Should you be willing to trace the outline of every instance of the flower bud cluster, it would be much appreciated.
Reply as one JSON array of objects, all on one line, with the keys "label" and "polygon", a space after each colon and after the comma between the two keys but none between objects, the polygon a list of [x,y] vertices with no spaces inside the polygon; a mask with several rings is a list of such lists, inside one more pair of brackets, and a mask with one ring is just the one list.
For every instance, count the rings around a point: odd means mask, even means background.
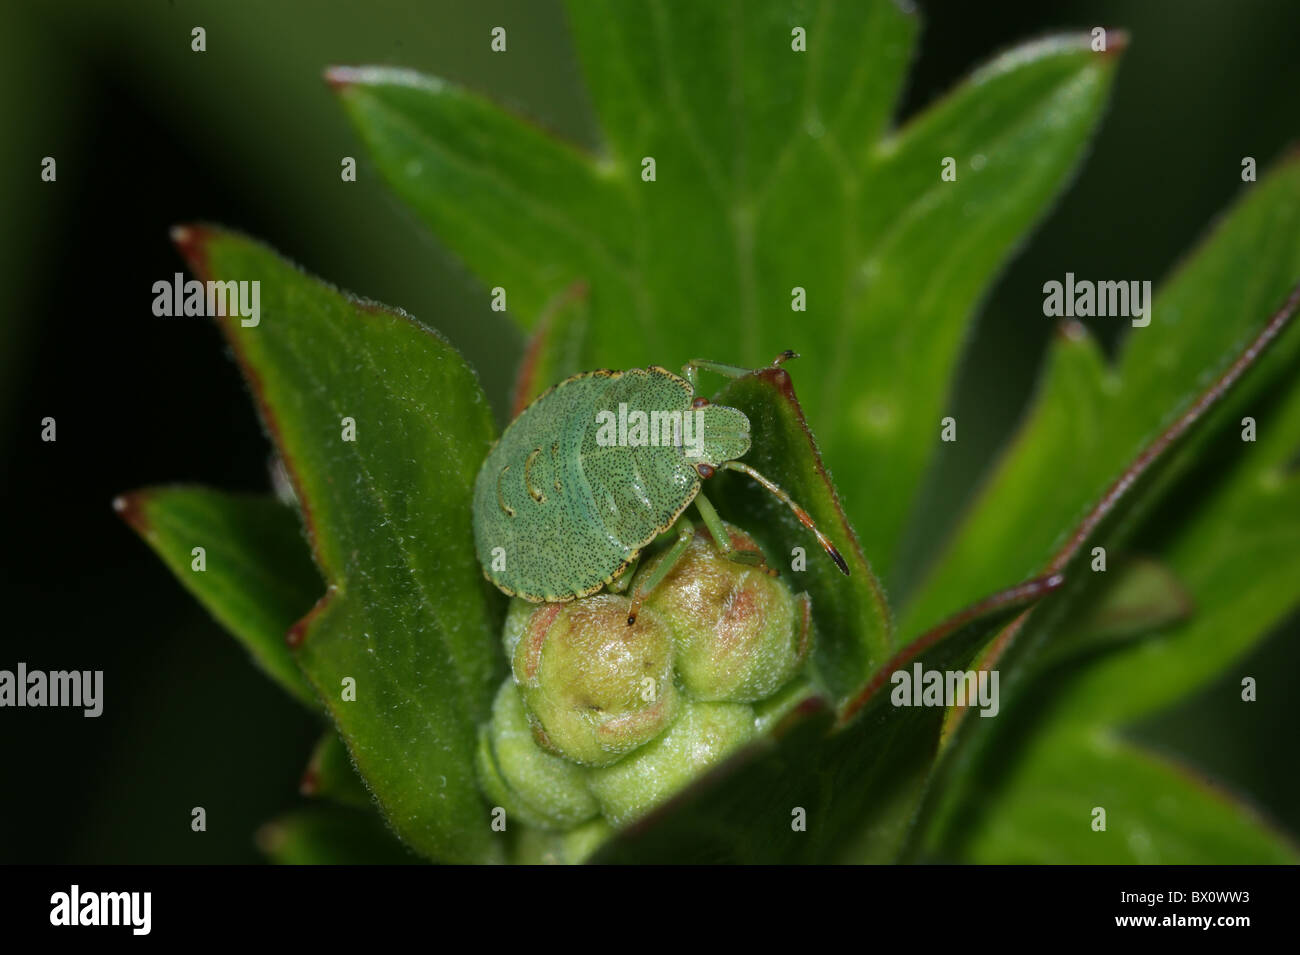
[{"label": "flower bud cluster", "polygon": [[[721,554],[707,531],[700,528],[664,578],[645,599],[632,626],[627,623],[632,604],[628,596],[607,592],[572,603],[539,605],[513,600],[502,636],[512,672],[499,690],[490,721],[481,732],[478,762],[479,780],[490,801],[529,826],[560,832],[633,822],[765,729],[797,680],[812,643],[808,595],[794,595],[786,584],[763,567],[738,563]],[[733,549],[761,553],[752,537],[728,524]],[[655,572],[665,553],[645,562],[631,586]]]}]

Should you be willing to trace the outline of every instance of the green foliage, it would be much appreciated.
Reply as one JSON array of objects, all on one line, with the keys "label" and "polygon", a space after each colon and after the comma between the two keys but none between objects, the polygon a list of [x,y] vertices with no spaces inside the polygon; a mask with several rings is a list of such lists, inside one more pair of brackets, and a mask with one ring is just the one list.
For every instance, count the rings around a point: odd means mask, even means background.
[{"label": "green foliage", "polygon": [[[1071,325],[1055,342],[1035,404],[948,547],[907,609],[904,632],[922,626],[1007,579],[1030,572],[1049,557],[1060,536],[1153,436],[1184,408],[1209,377],[1221,371],[1268,319],[1300,275],[1300,164],[1291,163],[1256,184],[1203,248],[1157,294],[1153,307],[1155,326],[1131,332],[1113,369],[1081,327]],[[1060,480],[1061,462],[1070,462],[1071,480]],[[1018,505],[1033,499],[1033,509]]]},{"label": "green foliage", "polygon": [[[972,808],[986,811],[952,828],[953,841],[943,856],[979,863],[1162,864],[1297,863],[1300,853],[1252,810],[1210,785],[1192,771],[1111,734],[1073,725],[1052,725],[1030,735],[1016,764],[1001,769],[1000,784],[985,803]],[[1090,823],[1095,806],[1107,811],[1105,832],[1092,831]]]},{"label": "green foliage", "polygon": [[[731,774],[714,774],[683,794],[673,807],[617,840],[600,857],[600,861],[625,862],[882,862],[891,860],[901,851],[936,752],[943,709],[932,707],[897,707],[890,704],[889,674],[896,669],[965,669],[1000,623],[1061,585],[1057,578],[1033,582],[992,596],[934,629],[879,669],[876,676],[840,711],[814,698],[803,702],[770,739],[759,741],[733,759]],[[805,812],[806,828],[795,828],[795,810]]]},{"label": "green foliage", "polygon": [[[469,506],[473,477],[494,433],[487,406],[472,372],[444,340],[407,316],[354,301],[302,274],[262,247],[226,232],[190,229],[177,237],[195,272],[205,279],[261,281],[261,321],[255,328],[230,320],[222,326],[248,379],[268,431],[275,440],[297,489],[316,562],[329,585],[325,597],[290,633],[296,659],[330,712],[378,802],[396,830],[417,849],[450,862],[496,858],[472,769],[478,724],[486,716],[502,666],[496,648],[501,606],[490,602],[472,547]],[[345,440],[346,418],[356,422],[355,440]],[[355,681],[355,701],[344,698],[347,680]]]},{"label": "green foliage", "polygon": [[[1225,406],[1199,420],[1190,437],[1198,456],[1185,455],[1159,490],[1170,503],[1145,517],[1146,536],[1192,609],[1177,623],[1166,612],[1161,630],[1100,654],[1068,658],[1067,649],[1104,643],[1079,632],[1080,607],[1102,607],[1129,583],[1083,570],[1070,600],[1014,637],[1020,652],[1000,658],[1004,695],[1015,690],[1014,676],[1034,654],[1046,651],[1038,682],[1052,687],[1050,701],[1039,691],[1003,726],[980,726],[948,768],[933,800],[944,804],[929,849],[951,853],[986,824],[1003,830],[1026,829],[1015,843],[1048,842],[1041,815],[1017,813],[1015,807],[1036,797],[1059,799],[1068,782],[1079,799],[1106,786],[1123,790],[1133,762],[1146,758],[1135,750],[1113,759],[1095,757],[1098,740],[1114,740],[1125,724],[1177,701],[1203,685],[1264,638],[1296,604],[1295,580],[1300,578],[1300,487],[1292,466],[1300,440],[1300,392],[1293,383],[1300,329],[1282,327],[1270,353]],[[1154,313],[1172,325],[1158,339],[1140,330],[1131,337],[1114,373],[1101,364],[1085,338],[1060,339],[1037,401],[916,603],[956,601],[990,563],[1046,561],[1057,542],[1040,521],[1043,513],[1069,514],[1087,502],[1073,482],[1059,482],[1053,461],[1070,460],[1092,500],[1158,426],[1174,427],[1195,403],[1190,396],[1215,373],[1232,374],[1231,358],[1278,323],[1269,317],[1300,270],[1300,165],[1289,164],[1259,183],[1155,300]],[[1195,851],[1181,848],[1179,832],[1145,819],[1141,839],[1161,861],[1204,862]],[[1176,775],[1166,774],[1169,803],[1200,804],[1201,792]],[[1026,741],[1027,728],[1080,751],[1073,762],[1043,750]],[[1219,859],[1264,862],[1255,837]],[[1264,438],[1243,443],[1241,419],[1247,415],[1263,422]],[[1237,830],[1259,826],[1255,813],[1237,804]],[[1031,494],[1042,510],[1029,514],[1011,503]],[[1130,537],[1143,525],[1134,521],[1123,531]],[[1096,463],[1113,461],[1109,476]],[[965,567],[978,553],[988,559]]]},{"label": "green foliage", "polygon": [[[488,286],[507,289],[509,311],[526,330],[534,328],[547,305],[574,282],[586,283],[590,313],[585,354],[592,367],[678,366],[696,356],[757,367],[790,347],[814,361],[819,372],[805,381],[800,395],[845,495],[846,510],[879,574],[888,582],[908,513],[939,439],[938,423],[971,310],[1028,226],[1037,220],[1066,182],[1104,105],[1117,58],[1091,52],[1087,36],[1054,38],[1011,50],[899,131],[886,129],[918,27],[892,0],[839,4],[731,3],[579,3],[570,4],[570,17],[603,135],[601,153],[591,156],[447,82],[389,69],[333,70],[329,75],[385,179]],[[791,50],[791,25],[806,24],[809,52]],[[792,288],[807,291],[807,313],[792,312]],[[957,161],[956,182],[939,178],[945,156]],[[655,182],[642,180],[642,158],[655,159]]]},{"label": "green foliage", "polygon": [[[300,520],[294,510],[266,496],[232,494],[202,487],[156,487],[120,496],[114,506],[157,553],[176,576],[250,652],[257,663],[288,692],[311,707],[319,706],[316,694],[294,661],[284,639],[286,632],[319,599],[323,586],[301,537]],[[205,570],[196,572],[193,548],[203,546]]]},{"label": "green foliage", "polygon": [[[708,490],[723,515],[751,532],[784,568],[794,545],[806,551],[806,569],[791,575],[811,597],[814,628],[813,671],[838,705],[856,692],[896,648],[893,619],[882,589],[844,512],[797,398],[790,373],[781,368],[771,368],[729,383],[716,400],[744,411],[751,422],[753,445],[745,460],[789,492],[832,539],[850,567],[850,577],[844,577],[785,506],[741,474],[718,476],[718,490]],[[791,364],[792,373],[797,374],[798,364]]]},{"label": "green foliage", "polygon": [[[888,127],[919,28],[892,1],[735,3],[572,1],[569,16],[602,134],[592,155],[444,81],[386,68],[332,69],[328,74],[380,173],[488,288],[505,288],[511,314],[532,339],[517,381],[516,407],[571,371],[714,359],[760,367],[789,347],[804,359],[730,382],[716,399],[746,411],[755,434],[747,461],[789,490],[840,547],[853,574],[844,580],[787,510],[732,473],[709,485],[717,509],[780,559],[803,545],[815,636],[809,675],[763,709],[758,736],[633,826],[611,835],[604,823],[554,835],[526,829],[497,840],[474,778],[478,736],[506,668],[499,642],[506,601],[481,578],[470,528],[470,489],[495,432],[475,376],[447,342],[411,318],[344,297],[238,235],[187,229],[177,238],[199,277],[263,281],[260,325],[222,324],[296,490],[309,550],[292,509],[267,499],[185,488],[152,489],[123,498],[125,516],[278,682],[336,722],[313,756],[303,789],[335,802],[271,823],[261,842],[278,861],[338,861],[392,850],[372,804],[411,848],[436,861],[582,861],[719,861],[1297,861],[1296,849],[1248,806],[1126,739],[1124,728],[1221,676],[1295,608],[1300,567],[1300,390],[1294,383],[1300,333],[1278,309],[1300,273],[1300,163],[1286,163],[1250,190],[1154,300],[1152,326],[1131,330],[1113,365],[1080,325],[1062,325],[1028,413],[948,540],[932,542],[924,578],[892,609],[884,594],[937,444],[950,384],[976,305],[1009,255],[1067,182],[1103,109],[1118,59],[1077,37],[1053,37],[1007,52],[898,130]],[[891,674],[919,663],[926,669],[996,668],[1002,678],[999,718],[890,703]],[[791,50],[791,27],[807,28],[808,52]],[[207,571],[191,571],[191,547],[207,547]],[[1242,417],[1256,419],[1259,441],[1241,440]],[[1105,833],[1088,825],[1096,806],[1108,810]]]}]

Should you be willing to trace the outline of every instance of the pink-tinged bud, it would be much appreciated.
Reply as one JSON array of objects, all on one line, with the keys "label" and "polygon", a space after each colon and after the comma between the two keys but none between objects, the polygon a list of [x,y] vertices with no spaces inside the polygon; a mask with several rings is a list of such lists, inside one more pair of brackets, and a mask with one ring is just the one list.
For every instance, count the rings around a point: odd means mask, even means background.
[{"label": "pink-tinged bud", "polygon": [[597,816],[598,808],[589,791],[585,771],[564,758],[545,752],[536,745],[518,690],[512,679],[506,678],[495,699],[490,722],[481,731],[477,765],[481,787],[489,799],[506,810],[507,819],[512,818],[544,829],[566,829]]},{"label": "pink-tinged bud", "polygon": [[717,763],[755,735],[755,713],[750,705],[733,703],[695,703],[683,701],[681,715],[662,737],[611,766],[590,771],[590,785],[605,819],[615,826],[625,826],[660,804],[706,769]]},{"label": "pink-tinged bud", "polygon": [[[812,640],[808,598],[802,593],[797,599],[783,581],[756,567],[740,564],[720,554],[708,530],[700,527],[679,561],[643,604],[655,612],[671,627],[677,644],[677,674],[682,687],[697,700],[749,702],[769,697],[792,678],[806,658]],[[727,525],[734,549],[760,552],[757,543],[740,529]],[[662,556],[648,564],[641,574],[651,573]]]},{"label": "pink-tinged bud", "polygon": [[673,681],[674,647],[670,630],[652,611],[640,614],[634,626],[627,625],[631,601],[619,595],[603,594],[570,603],[540,605],[532,612],[515,648],[511,664],[539,746],[587,766],[605,766],[654,739],[674,721],[680,698]]}]

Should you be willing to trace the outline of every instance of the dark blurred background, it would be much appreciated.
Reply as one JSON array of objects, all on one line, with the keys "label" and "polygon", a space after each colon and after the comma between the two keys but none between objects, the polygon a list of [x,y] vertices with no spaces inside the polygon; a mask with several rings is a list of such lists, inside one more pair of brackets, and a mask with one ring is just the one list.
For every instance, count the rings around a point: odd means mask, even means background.
[{"label": "dark blurred background", "polygon": [[[344,289],[408,309],[446,334],[478,368],[499,412],[521,340],[472,277],[382,189],[320,75],[326,64],[382,63],[414,67],[473,87],[565,136],[593,145],[596,132],[558,0],[323,0],[103,2],[54,0],[8,8],[0,40],[0,209],[0,275],[7,304],[0,322],[0,497],[6,504],[0,667],[104,669],[106,703],[99,720],[58,709],[1,711],[0,861],[220,862],[257,860],[252,833],[266,819],[301,802],[296,785],[319,725],[260,674],[110,509],[114,494],[145,484],[189,480],[242,490],[267,488],[267,446],[234,366],[210,324],[153,317],[151,283],[182,268],[167,238],[172,223],[206,219],[241,228]],[[914,113],[999,49],[1050,30],[1121,26],[1132,34],[1110,110],[1080,177],[999,282],[984,307],[962,377],[963,441],[947,446],[928,486],[931,532],[946,528],[1027,398],[1050,324],[1041,319],[1041,277],[1065,272],[1161,278],[1240,189],[1240,158],[1252,154],[1264,169],[1296,139],[1300,4],[1286,0],[1017,1],[992,4],[920,2],[925,27],[901,116]],[[1300,690],[1296,625],[1268,640],[1251,668],[1281,675],[1286,684],[1262,702],[1278,735],[1243,734],[1206,696],[1143,728],[1143,734],[1247,792],[1294,832],[1300,830],[1295,749],[1284,698]],[[486,38],[492,25],[508,26],[510,55],[488,56]],[[358,157],[361,181],[343,185],[338,160]],[[57,158],[58,183],[39,181],[41,157]],[[208,832],[190,832],[190,808],[207,808]],[[40,420],[57,418],[58,443],[41,443]],[[193,26],[207,29],[207,53],[189,50]]]}]

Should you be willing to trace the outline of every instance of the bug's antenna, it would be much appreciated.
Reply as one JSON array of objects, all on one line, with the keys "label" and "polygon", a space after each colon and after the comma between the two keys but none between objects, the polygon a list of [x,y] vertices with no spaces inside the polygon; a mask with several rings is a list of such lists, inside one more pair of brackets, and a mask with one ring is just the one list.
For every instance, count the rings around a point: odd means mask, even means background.
[{"label": "bug's antenna", "polygon": [[814,533],[821,545],[844,575],[849,576],[850,572],[845,560],[826,535],[818,528],[812,519],[783,489],[748,465],[738,461],[729,461],[722,464],[721,467],[741,472],[747,475],[788,506],[803,525]]}]

